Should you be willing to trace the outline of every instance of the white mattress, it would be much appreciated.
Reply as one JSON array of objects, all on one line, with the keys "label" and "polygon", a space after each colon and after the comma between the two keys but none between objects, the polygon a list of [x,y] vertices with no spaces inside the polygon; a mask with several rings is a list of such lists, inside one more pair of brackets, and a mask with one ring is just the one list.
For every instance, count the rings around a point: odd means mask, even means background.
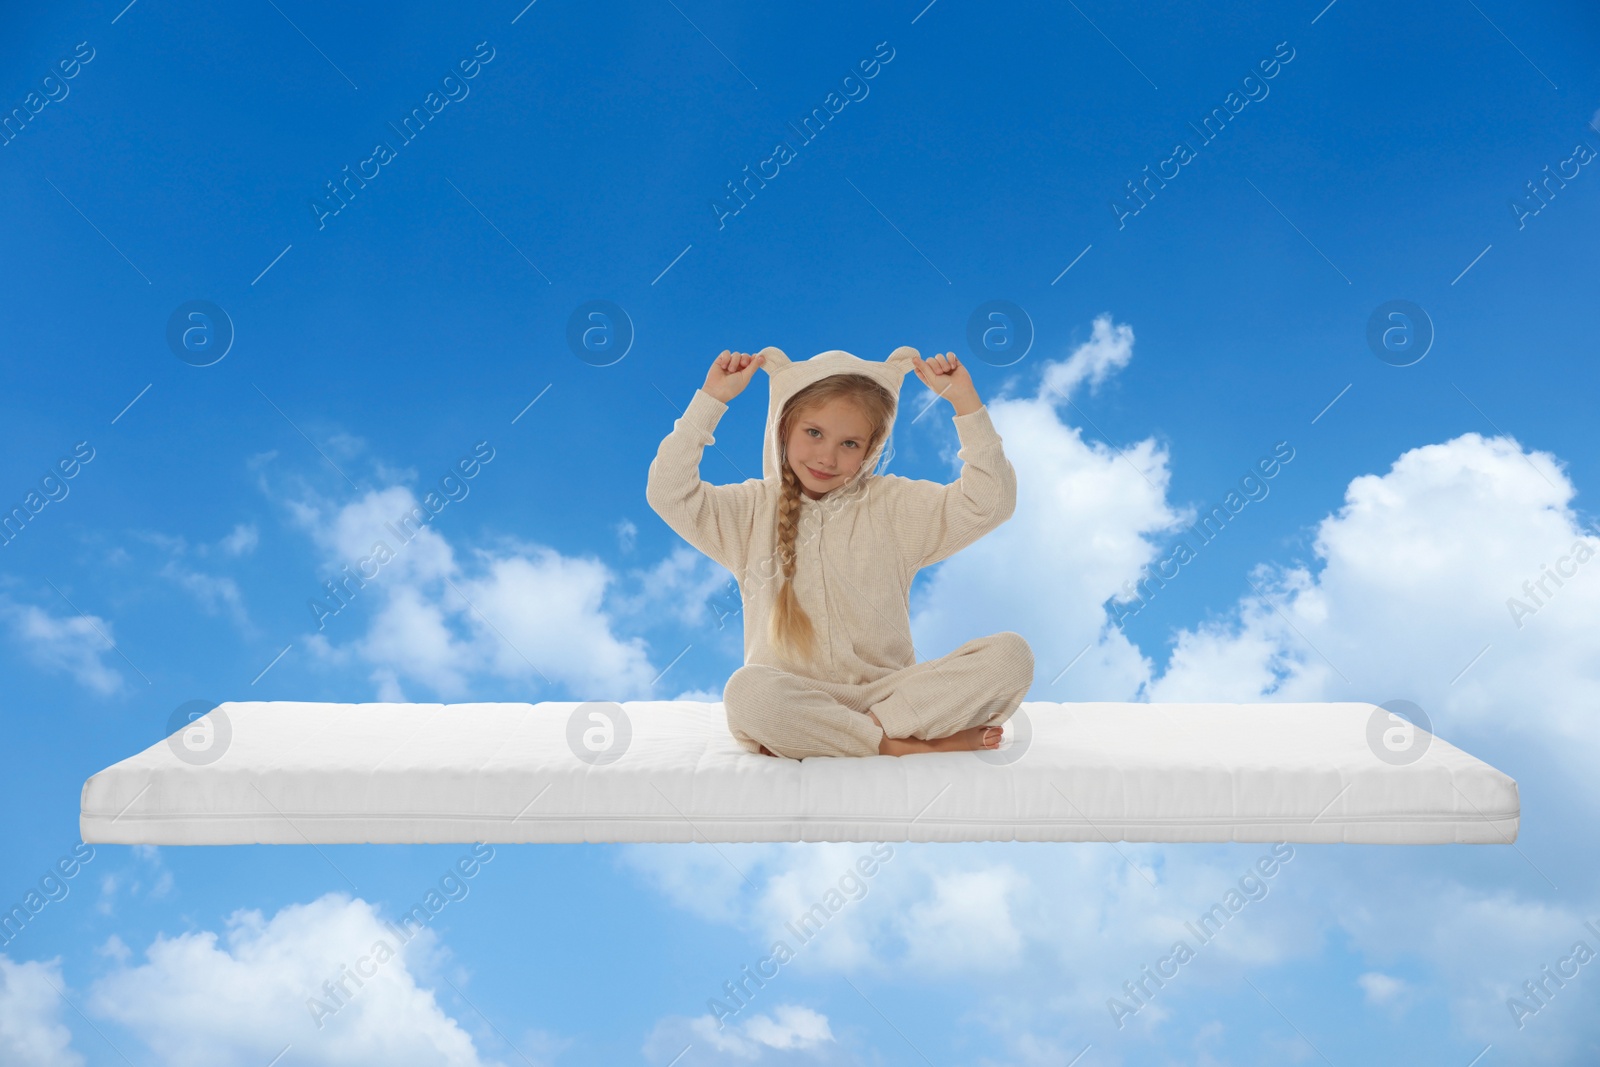
[{"label": "white mattress", "polygon": [[[1367,742],[1373,705],[1364,703],[1190,704],[1024,702],[1007,728],[1008,745],[999,752],[787,759],[747,753],[729,735],[721,703],[637,702],[580,705],[574,702],[450,704],[227,702],[208,714],[213,747],[194,752],[170,737],[89,777],[82,791],[80,828],[84,842],[130,844],[800,841],[1249,841],[1508,844],[1517,837],[1520,811],[1517,783],[1495,768],[1434,736],[1420,758],[1406,765],[1380,759]],[[593,708],[623,709],[631,734],[621,758],[596,760],[577,738]]]}]

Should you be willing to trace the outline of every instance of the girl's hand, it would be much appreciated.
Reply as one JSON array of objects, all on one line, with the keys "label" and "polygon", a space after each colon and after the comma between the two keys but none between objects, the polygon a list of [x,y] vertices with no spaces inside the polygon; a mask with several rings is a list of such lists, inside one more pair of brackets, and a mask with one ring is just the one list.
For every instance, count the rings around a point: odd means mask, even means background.
[{"label": "girl's hand", "polygon": [[715,360],[708,372],[702,390],[725,404],[744,390],[756,370],[764,361],[764,356],[724,350]]},{"label": "girl's hand", "polygon": [[913,367],[919,378],[930,388],[950,401],[957,415],[968,414],[982,406],[969,372],[959,362],[952,351],[925,361],[920,355],[913,356]]}]

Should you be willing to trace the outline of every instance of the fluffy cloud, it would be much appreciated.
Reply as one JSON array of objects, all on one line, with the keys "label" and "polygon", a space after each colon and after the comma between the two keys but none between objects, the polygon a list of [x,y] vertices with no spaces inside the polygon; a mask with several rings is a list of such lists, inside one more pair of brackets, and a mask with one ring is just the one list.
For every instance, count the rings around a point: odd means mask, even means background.
[{"label": "fluffy cloud", "polygon": [[[1306,927],[1306,914],[1327,918],[1318,894],[1338,870],[1298,852],[1271,877],[1249,883],[1254,898],[1205,946],[1185,928],[1235,891],[1270,845],[1168,847],[1154,844],[1005,847],[982,843],[894,844],[891,857],[806,940],[797,939],[790,924],[818,903],[871,845],[860,842],[721,846],[716,850],[628,845],[618,852],[626,864],[679,906],[710,922],[730,925],[748,934],[749,954],[728,960],[727,975],[766,956],[772,941],[782,939],[795,953],[757,995],[719,1030],[733,1048],[749,1048],[732,1025],[769,1002],[837,987],[839,973],[882,986],[912,981],[961,1001],[961,1017],[987,1029],[1018,1062],[1052,1062],[1045,1047],[1074,1056],[1087,1040],[1104,1041],[1119,1032],[1106,1004],[1185,937],[1204,958],[1202,979],[1185,972],[1136,1015],[1136,1029],[1146,1034],[1216,982],[1238,981],[1240,973],[1314,957],[1321,937]],[[695,1037],[674,1016],[660,1021],[656,1037],[666,1062]]]},{"label": "fluffy cloud", "polygon": [[1120,630],[1110,626],[1101,605],[1157,556],[1162,535],[1190,517],[1165,499],[1170,478],[1168,452],[1151,437],[1121,448],[1086,435],[1057,410],[1083,382],[1096,383],[1132,358],[1133,330],[1103,316],[1095,321],[1093,336],[1062,363],[1046,365],[1034,396],[987,399],[986,403],[1018,478],[1018,502],[1012,518],[971,546],[920,576],[913,593],[912,624],[920,659],[943,655],[975,635],[1010,630],[1025,634],[1034,650],[1038,675],[1030,700],[1128,699],[1148,677],[1152,665]]},{"label": "fluffy cloud", "polygon": [[0,1061],[10,1067],[81,1067],[85,1058],[71,1047],[72,1035],[61,1019],[67,1007],[60,994],[66,990],[59,959],[41,962],[16,962],[0,953]]},{"label": "fluffy cloud", "polygon": [[1011,865],[997,864],[974,870],[946,870],[931,875],[927,896],[912,903],[900,916],[898,934],[908,949],[906,964],[923,973],[946,973],[955,960],[964,970],[981,969],[990,971],[1009,970],[1019,963],[1024,940],[1012,915],[1014,894],[1028,886],[1025,878]]},{"label": "fluffy cloud", "polygon": [[615,602],[619,611],[642,619],[647,612],[672,619],[686,629],[707,636],[720,632],[725,645],[742,653],[742,618],[737,584],[729,571],[688,544],[675,543],[666,556],[650,567],[629,571],[631,582],[638,590],[637,594],[619,594]]},{"label": "fluffy cloud", "polygon": [[[1261,565],[1252,577],[1263,595],[1247,594],[1227,619],[1180,632],[1167,672],[1150,686],[1152,700],[1412,700],[1420,705],[1445,737],[1514,752],[1519,758],[1563,760],[1573,775],[1600,754],[1600,723],[1593,710],[1600,701],[1600,645],[1592,637],[1593,620],[1600,617],[1600,561],[1577,562],[1583,547],[1600,555],[1600,538],[1582,527],[1570,504],[1576,492],[1555,457],[1506,439],[1469,434],[1404,452],[1384,475],[1363,475],[1350,482],[1342,507],[1319,524],[1313,550],[1321,566]],[[1534,614],[1515,617],[1507,601],[1538,602]],[[1559,563],[1567,578],[1544,579]]]},{"label": "fluffy cloud", "polygon": [[1068,399],[1080,384],[1088,383],[1092,396],[1110,375],[1124,368],[1132,359],[1134,338],[1131,326],[1124,324],[1114,324],[1109,313],[1103,313],[1094,319],[1090,339],[1077,347],[1066,361],[1044,364],[1041,394],[1057,394]]},{"label": "fluffy cloud", "polygon": [[[208,929],[155,940],[146,951],[147,962],[132,967],[123,962],[93,984],[89,1001],[91,1014],[115,1021],[137,1036],[161,1062],[176,1067],[261,1067],[292,1046],[294,1062],[318,1065],[392,1064],[401,1067],[488,1065],[467,1033],[441,1008],[432,992],[418,984],[418,972],[434,968],[439,949],[433,931],[423,926],[404,944],[365,901],[334,892],[309,903],[285,906],[268,920],[257,910],[239,910],[228,917],[223,938]],[[328,993],[326,983],[335,983],[365,957],[372,961],[358,968],[375,972],[346,984],[347,997]],[[384,942],[396,954],[377,963],[377,943]],[[331,1015],[311,1008],[313,999],[335,1008]]]},{"label": "fluffy cloud", "polygon": [[287,503],[293,520],[309,535],[326,560],[324,577],[337,588],[337,596],[308,579],[307,600],[321,603],[319,612],[306,611],[308,624],[323,626],[306,643],[324,662],[364,664],[381,700],[405,700],[407,684],[419,686],[446,700],[467,699],[482,676],[503,678],[531,691],[530,699],[560,699],[568,695],[604,692],[613,699],[661,699],[651,686],[656,673],[643,639],[619,637],[605,600],[615,576],[599,559],[566,556],[546,547],[508,539],[491,549],[475,549],[464,563],[448,540],[420,516],[429,515],[407,486],[389,486],[339,506],[308,491]]}]

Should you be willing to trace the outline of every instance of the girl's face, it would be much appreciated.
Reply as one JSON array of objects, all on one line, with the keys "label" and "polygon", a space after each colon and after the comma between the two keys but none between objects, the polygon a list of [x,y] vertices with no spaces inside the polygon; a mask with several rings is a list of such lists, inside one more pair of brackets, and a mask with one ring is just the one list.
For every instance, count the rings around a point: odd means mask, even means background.
[{"label": "girl's face", "polygon": [[872,428],[857,406],[845,398],[836,398],[827,403],[796,414],[786,442],[787,463],[799,479],[803,491],[810,499],[817,499],[850,479],[860,467],[865,457]]}]

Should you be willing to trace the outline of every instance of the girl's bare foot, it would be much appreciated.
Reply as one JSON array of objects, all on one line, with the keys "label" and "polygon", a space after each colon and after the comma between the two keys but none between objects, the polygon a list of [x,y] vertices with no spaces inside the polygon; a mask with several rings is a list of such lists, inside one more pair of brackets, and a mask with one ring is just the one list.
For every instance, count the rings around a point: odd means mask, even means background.
[{"label": "girl's bare foot", "polygon": [[[1003,726],[980,726],[959,731],[947,737],[935,739],[903,738],[891,738],[886,735],[880,742],[879,754],[890,755],[903,755],[926,752],[961,751],[997,748],[1003,739]],[[869,710],[868,715],[882,728],[881,721]]]}]

